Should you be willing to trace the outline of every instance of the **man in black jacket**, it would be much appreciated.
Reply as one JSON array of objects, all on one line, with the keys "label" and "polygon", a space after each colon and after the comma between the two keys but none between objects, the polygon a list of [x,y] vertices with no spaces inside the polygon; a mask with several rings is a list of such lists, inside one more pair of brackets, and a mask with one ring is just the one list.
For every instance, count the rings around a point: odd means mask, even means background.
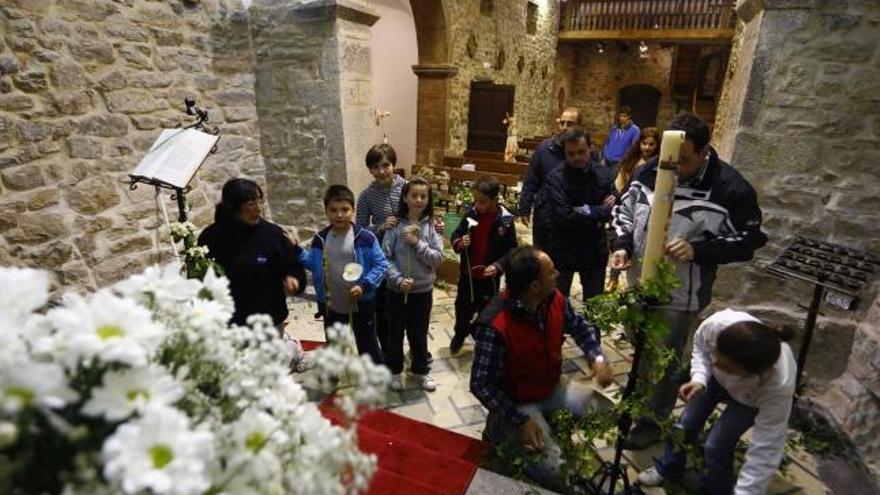
[{"label": "man in black jacket", "polygon": [[565,153],[559,137],[566,131],[572,129],[580,129],[582,125],[582,115],[580,110],[574,106],[565,109],[557,120],[558,133],[539,144],[532,156],[523,185],[517,213],[523,223],[528,227],[534,205],[534,215],[532,228],[533,236],[533,245],[541,249],[545,249],[548,242],[551,227],[550,208],[543,193],[543,187],[549,174],[555,170],[562,168],[565,161]]},{"label": "man in black jacket", "polygon": [[[701,119],[690,113],[682,113],[674,117],[667,129],[685,131],[686,137],[682,147],[675,188],[674,207],[669,223],[665,253],[673,263],[682,286],[672,292],[672,301],[660,310],[670,330],[663,345],[673,350],[680,360],[690,333],[695,329],[698,313],[711,302],[712,289],[718,265],[751,260],[755,251],[765,245],[768,237],[761,231],[762,214],[753,188],[737,170],[721,160],[709,144],[709,128]],[[612,268],[626,270],[629,283],[635,283],[641,271],[639,263],[644,254],[648,220],[651,212],[658,164],[656,158],[643,166],[614,210],[612,226],[615,232],[610,263]],[[644,448],[659,439],[660,430],[655,421],[669,417],[675,403],[678,385],[674,380],[677,365],[672,365],[659,382],[652,385],[649,405],[654,417],[642,417],[628,438],[628,449]],[[646,363],[641,376],[646,379],[650,363]]]},{"label": "man in black jacket", "polygon": [[612,178],[607,168],[599,166],[591,160],[589,139],[585,133],[579,130],[569,130],[559,137],[565,153],[564,166],[551,172],[548,176],[543,190],[550,214],[551,226],[547,251],[560,273],[556,285],[565,296],[569,296],[574,273],[578,272],[583,288],[583,301],[603,291],[608,251],[604,225],[609,220],[614,200]]}]

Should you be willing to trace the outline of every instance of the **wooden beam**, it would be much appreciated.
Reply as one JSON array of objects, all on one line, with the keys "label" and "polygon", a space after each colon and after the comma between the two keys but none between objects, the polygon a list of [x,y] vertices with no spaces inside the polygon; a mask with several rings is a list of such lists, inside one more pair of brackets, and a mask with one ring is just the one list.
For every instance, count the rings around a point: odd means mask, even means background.
[{"label": "wooden beam", "polygon": [[647,29],[643,30],[594,30],[560,31],[558,38],[560,42],[594,41],[644,41],[686,43],[723,44],[731,44],[735,31],[735,29]]}]

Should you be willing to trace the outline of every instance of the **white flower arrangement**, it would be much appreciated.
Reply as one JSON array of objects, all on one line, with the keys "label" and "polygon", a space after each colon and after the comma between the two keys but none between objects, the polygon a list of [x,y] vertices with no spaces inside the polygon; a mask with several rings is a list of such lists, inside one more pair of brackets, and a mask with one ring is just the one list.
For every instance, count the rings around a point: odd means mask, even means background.
[{"label": "white flower arrangement", "polygon": [[[281,338],[271,319],[262,315],[251,316],[247,327],[227,325],[234,308],[227,280],[209,268],[203,280],[184,278],[177,266],[155,267],[88,296],[66,295],[59,306],[46,310],[49,299],[49,277],[36,270],[0,268],[0,402],[0,489],[20,493],[109,494],[347,494],[366,490],[377,465],[375,457],[358,451],[354,420],[362,407],[384,403],[389,371],[352,352],[353,343],[343,337],[315,353],[314,386],[336,384],[341,377],[349,388],[337,391],[336,403],[348,420],[334,427],[307,398],[306,390],[289,375],[291,352],[299,352]],[[340,326],[333,331],[350,337],[348,329]]]}]

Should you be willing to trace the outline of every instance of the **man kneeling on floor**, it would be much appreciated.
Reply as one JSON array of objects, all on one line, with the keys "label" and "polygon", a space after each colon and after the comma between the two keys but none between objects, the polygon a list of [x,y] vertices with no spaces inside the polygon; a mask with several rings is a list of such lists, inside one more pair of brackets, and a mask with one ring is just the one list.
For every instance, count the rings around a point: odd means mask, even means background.
[{"label": "man kneeling on floor", "polygon": [[548,488],[564,491],[566,484],[559,474],[563,461],[560,448],[555,442],[544,414],[565,408],[582,417],[593,403],[593,390],[589,385],[561,382],[563,334],[569,334],[585,353],[600,386],[608,386],[612,380],[612,371],[601,350],[598,330],[572,308],[569,302],[556,287],[556,279],[559,274],[548,255],[530,246],[521,246],[510,252],[506,274],[506,290],[483,310],[475,324],[475,352],[470,384],[471,391],[489,411],[484,438],[493,443],[510,441],[530,452],[541,452],[526,459],[525,474]]}]

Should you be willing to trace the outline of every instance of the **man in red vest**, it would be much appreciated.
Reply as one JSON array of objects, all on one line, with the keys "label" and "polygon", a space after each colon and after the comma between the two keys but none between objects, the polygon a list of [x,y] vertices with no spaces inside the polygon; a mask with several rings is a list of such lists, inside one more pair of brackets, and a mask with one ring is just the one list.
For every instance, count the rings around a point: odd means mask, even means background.
[{"label": "man in red vest", "polygon": [[560,381],[562,365],[562,347],[566,334],[571,336],[587,357],[599,384],[604,387],[612,382],[612,371],[604,356],[600,345],[598,329],[587,322],[583,315],[573,310],[569,302],[556,287],[558,272],[547,254],[530,246],[520,246],[510,253],[506,270],[506,290],[483,310],[475,325],[476,346],[470,384],[471,391],[490,412],[484,437],[491,442],[515,441],[529,451],[541,451],[541,456],[529,456],[525,470],[526,474],[546,487],[558,490],[565,488],[565,480],[560,480],[560,468],[563,463],[560,447],[554,442],[545,414],[560,409],[567,409],[580,416],[585,414],[592,402],[593,389],[587,385]]}]

